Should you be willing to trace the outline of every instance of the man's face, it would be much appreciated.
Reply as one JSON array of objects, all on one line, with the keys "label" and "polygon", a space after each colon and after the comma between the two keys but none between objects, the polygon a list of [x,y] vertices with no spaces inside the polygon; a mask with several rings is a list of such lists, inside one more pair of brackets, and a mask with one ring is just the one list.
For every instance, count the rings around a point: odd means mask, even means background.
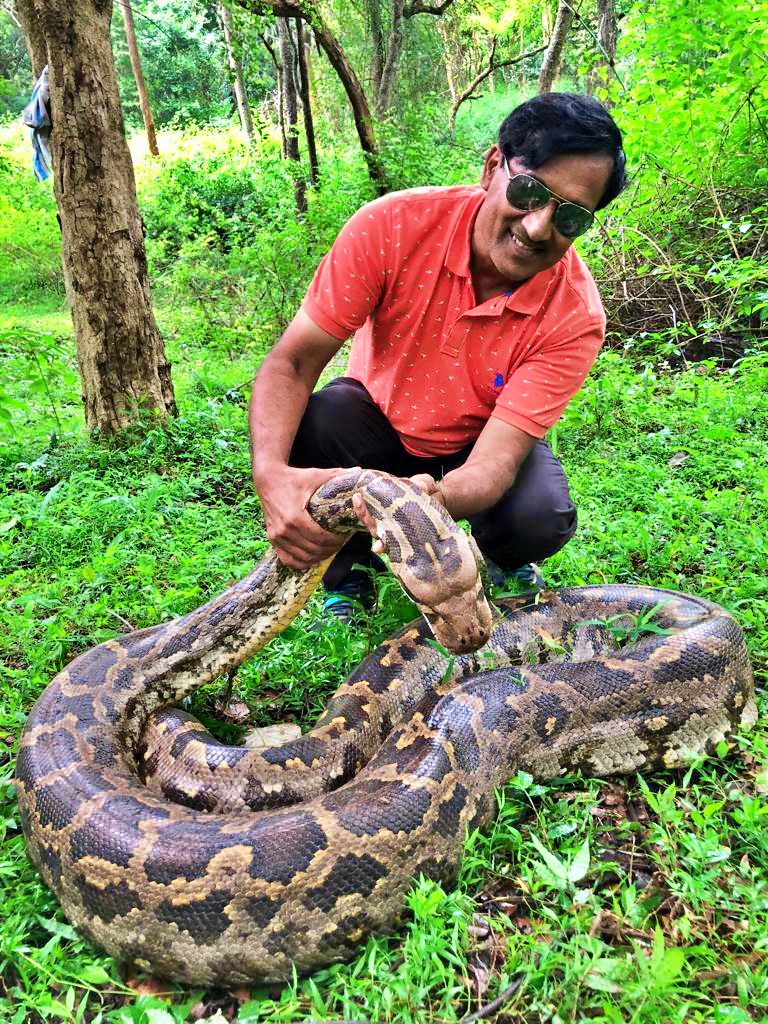
[{"label": "man's face", "polygon": [[[572,244],[572,240],[559,233],[552,220],[557,204],[552,201],[539,210],[525,212],[511,206],[506,197],[508,175],[502,164],[502,156],[497,146],[486,157],[481,183],[487,193],[474,224],[472,238],[472,273],[479,281],[496,285],[517,284],[554,265]],[[593,211],[604,191],[612,170],[612,159],[606,154],[573,154],[556,156],[534,170],[529,168],[517,157],[507,161],[510,175],[530,173],[560,197]]]}]

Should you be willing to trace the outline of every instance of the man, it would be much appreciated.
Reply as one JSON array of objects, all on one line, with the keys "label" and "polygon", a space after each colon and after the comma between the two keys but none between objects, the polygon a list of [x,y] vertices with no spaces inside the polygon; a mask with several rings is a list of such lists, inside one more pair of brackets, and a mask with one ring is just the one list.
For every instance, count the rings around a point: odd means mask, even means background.
[{"label": "man", "polygon": [[[305,510],[311,493],[341,467],[359,465],[413,478],[457,519],[467,518],[496,579],[530,572],[529,565],[558,551],[575,532],[576,514],[563,470],[543,439],[583,381],[604,339],[605,317],[593,279],[570,244],[626,184],[621,132],[598,102],[582,95],[547,93],[516,107],[500,126],[498,142],[486,154],[480,186],[412,189],[374,200],[350,219],[321,263],[300,310],[262,366],[253,388],[251,415],[254,484],[262,502],[269,538],[282,562],[300,570],[335,553],[340,540],[318,527]],[[360,532],[339,551],[324,578],[327,612],[348,621],[357,603],[372,604],[372,572],[354,566],[380,567],[368,534]],[[346,375],[312,394],[322,370],[350,335],[354,335]]]}]

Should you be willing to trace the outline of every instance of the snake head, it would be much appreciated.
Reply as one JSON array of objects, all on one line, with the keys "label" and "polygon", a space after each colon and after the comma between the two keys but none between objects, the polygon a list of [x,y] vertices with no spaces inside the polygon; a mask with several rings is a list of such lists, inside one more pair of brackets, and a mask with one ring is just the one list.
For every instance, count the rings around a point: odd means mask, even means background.
[{"label": "snake head", "polygon": [[492,611],[478,579],[477,588],[471,593],[465,593],[451,597],[433,609],[420,608],[431,629],[436,641],[449,651],[456,653],[468,653],[476,650],[485,644],[490,636],[492,625]]},{"label": "snake head", "polygon": [[476,650],[489,639],[492,623],[492,613],[484,593],[479,570],[482,557],[473,539],[456,525],[443,506],[432,500],[411,482],[381,475],[361,491],[366,507],[376,521],[377,535],[384,543],[389,554],[391,568],[406,592],[417,605],[429,624],[437,641],[450,651],[463,653]]}]

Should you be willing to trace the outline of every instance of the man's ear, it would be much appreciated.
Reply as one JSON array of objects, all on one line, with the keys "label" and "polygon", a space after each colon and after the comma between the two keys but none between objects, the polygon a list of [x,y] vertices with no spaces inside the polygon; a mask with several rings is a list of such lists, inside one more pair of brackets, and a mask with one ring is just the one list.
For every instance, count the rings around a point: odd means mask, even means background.
[{"label": "man's ear", "polygon": [[485,156],[482,174],[480,182],[481,187],[487,191],[490,185],[491,178],[499,166],[502,160],[502,155],[498,145],[494,145],[488,151]]}]

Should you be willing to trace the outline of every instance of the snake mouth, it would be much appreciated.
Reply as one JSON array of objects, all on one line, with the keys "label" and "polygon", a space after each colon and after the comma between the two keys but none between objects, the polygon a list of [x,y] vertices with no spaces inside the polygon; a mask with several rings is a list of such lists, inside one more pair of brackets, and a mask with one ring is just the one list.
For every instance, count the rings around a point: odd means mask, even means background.
[{"label": "snake mouth", "polygon": [[425,614],[436,641],[452,653],[470,653],[482,647],[490,638],[493,622],[490,606],[485,596],[478,597],[474,592],[452,597],[443,602],[431,612]]}]

